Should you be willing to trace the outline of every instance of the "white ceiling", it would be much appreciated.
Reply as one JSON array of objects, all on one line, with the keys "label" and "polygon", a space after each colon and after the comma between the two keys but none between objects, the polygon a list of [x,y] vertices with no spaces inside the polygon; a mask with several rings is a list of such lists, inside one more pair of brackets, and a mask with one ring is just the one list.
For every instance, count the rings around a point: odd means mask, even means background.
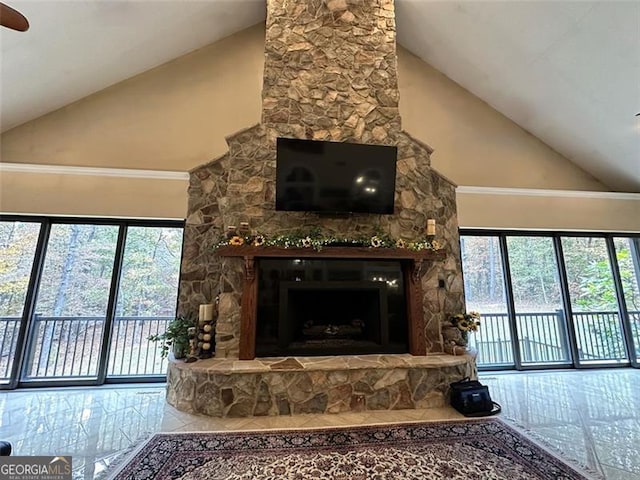
[{"label": "white ceiling", "polygon": [[7,130],[135,75],[214,42],[264,20],[265,16],[265,0],[205,0],[201,1],[179,0],[1,0],[25,15],[30,23],[30,29],[24,33],[0,28],[1,56],[1,131]]},{"label": "white ceiling", "polygon": [[[396,0],[398,42],[602,181],[616,191],[640,192],[640,117],[634,117],[640,110],[640,1],[460,1]],[[149,0],[3,0],[29,17],[31,28],[26,34],[0,29],[1,55],[1,123],[4,131],[193,50],[216,41],[264,19],[264,0],[153,1]]]}]

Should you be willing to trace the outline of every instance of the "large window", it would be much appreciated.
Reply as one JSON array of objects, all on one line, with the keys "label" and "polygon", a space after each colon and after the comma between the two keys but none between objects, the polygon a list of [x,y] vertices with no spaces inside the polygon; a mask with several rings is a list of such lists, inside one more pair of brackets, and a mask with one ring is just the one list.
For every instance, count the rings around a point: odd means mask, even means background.
[{"label": "large window", "polygon": [[613,239],[619,271],[623,293],[624,306],[629,320],[629,335],[632,340],[632,347],[630,350],[636,361],[640,361],[640,249],[640,238],[625,238],[617,237]]},{"label": "large window", "polygon": [[114,377],[147,374],[161,374],[167,371],[167,362],[160,357],[157,345],[146,341],[149,335],[163,333],[173,318],[176,310],[182,236],[182,228],[150,227],[130,227],[127,232],[116,310],[110,349],[108,375]]},{"label": "large window", "polygon": [[498,238],[490,236],[470,236],[461,238],[461,247],[467,310],[483,312],[483,328],[470,336],[470,345],[478,349],[478,362],[485,365],[506,366],[514,364],[512,339],[513,335],[509,320],[506,300],[502,256]]},{"label": "large window", "polygon": [[513,295],[513,300],[522,365],[530,365],[568,363],[571,358],[568,346],[566,324],[553,239],[548,237],[516,236],[508,236],[507,245]]},{"label": "large window", "polygon": [[23,376],[24,380],[51,378],[97,378],[109,296],[109,286],[113,268],[118,232],[118,226],[99,225],[53,224],[51,229],[28,341],[25,370]]},{"label": "large window", "polygon": [[478,365],[484,368],[515,367],[521,369],[532,368],[578,366],[637,365],[640,357],[640,237],[598,234],[593,235],[532,232],[493,232],[461,231],[462,262],[467,310],[479,310],[482,315],[480,330],[471,339],[470,344],[478,348]]},{"label": "large window", "polygon": [[146,378],[163,375],[167,364],[159,357],[157,345],[146,340],[150,334],[161,333],[175,314],[182,241],[182,222],[168,221],[143,221],[49,218],[4,217],[0,223],[0,384],[9,389],[26,382],[33,384],[101,384],[107,379]]},{"label": "large window", "polygon": [[40,228],[40,223],[0,221],[0,383],[5,384],[11,380],[23,312]]},{"label": "large window", "polygon": [[572,313],[572,319],[576,334],[579,360],[583,363],[597,363],[620,362],[626,360],[626,355],[618,309],[617,297],[612,270],[608,255],[605,238],[581,237],[563,237],[562,241]]}]

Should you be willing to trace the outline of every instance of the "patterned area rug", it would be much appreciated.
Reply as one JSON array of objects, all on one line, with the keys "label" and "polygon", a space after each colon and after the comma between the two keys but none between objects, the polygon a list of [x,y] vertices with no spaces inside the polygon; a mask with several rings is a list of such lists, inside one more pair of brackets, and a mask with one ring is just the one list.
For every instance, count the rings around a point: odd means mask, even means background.
[{"label": "patterned area rug", "polygon": [[404,424],[312,430],[208,433],[155,434],[113,478],[120,480],[255,480],[278,479],[362,480],[379,479],[457,479],[508,480],[557,479],[574,480],[587,478],[499,420]]}]

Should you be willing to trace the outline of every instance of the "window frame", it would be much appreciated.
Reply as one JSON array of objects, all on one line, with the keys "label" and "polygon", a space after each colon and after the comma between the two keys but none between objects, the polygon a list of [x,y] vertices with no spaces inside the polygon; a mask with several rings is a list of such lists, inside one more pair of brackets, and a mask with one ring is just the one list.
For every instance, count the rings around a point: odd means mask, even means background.
[{"label": "window frame", "polygon": [[[166,375],[131,376],[107,377],[108,357],[114,321],[128,227],[152,227],[181,228],[183,232],[183,240],[180,256],[180,267],[181,269],[184,252],[184,229],[186,223],[184,219],[142,219],[107,217],[83,217],[5,214],[0,214],[0,222],[27,222],[40,224],[40,230],[29,278],[17,341],[15,354],[9,382],[5,384],[0,384],[0,390],[12,390],[18,388],[71,386],[94,386],[112,383],[145,383],[166,381]],[[118,232],[107,307],[105,314],[105,325],[102,340],[97,378],[88,380],[43,380],[23,381],[22,377],[29,339],[34,327],[33,316],[42,276],[51,228],[55,224],[107,225],[118,227]],[[179,293],[177,289],[176,300]]]},{"label": "window frame", "polygon": [[[513,336],[512,343],[514,350],[514,366],[478,366],[478,370],[483,371],[514,370],[522,371],[533,370],[548,370],[573,368],[578,369],[640,367],[640,359],[635,357],[634,343],[629,315],[625,304],[621,278],[613,238],[633,238],[640,243],[640,233],[634,232],[608,232],[586,231],[549,230],[499,229],[466,228],[459,228],[459,236],[492,236],[498,238],[503,265],[505,294],[508,314]],[[570,362],[556,365],[523,365],[518,347],[518,337],[510,266],[508,258],[507,237],[515,236],[542,237],[552,238],[555,252],[566,324],[570,352],[572,357]],[[562,237],[580,237],[601,238],[605,240],[616,295],[618,310],[628,362],[622,362],[618,364],[595,363],[591,364],[581,364],[579,360],[575,327],[572,320],[573,316],[569,292],[564,254],[561,241]],[[464,267],[461,272],[464,276]]]}]

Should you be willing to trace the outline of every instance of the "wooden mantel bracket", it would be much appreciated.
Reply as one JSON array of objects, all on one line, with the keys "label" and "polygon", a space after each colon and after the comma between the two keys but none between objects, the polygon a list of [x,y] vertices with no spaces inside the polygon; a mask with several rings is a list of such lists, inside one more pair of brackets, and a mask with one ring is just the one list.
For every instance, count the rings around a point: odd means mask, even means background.
[{"label": "wooden mantel bracket", "polygon": [[256,278],[256,258],[343,258],[369,260],[399,260],[402,264],[404,273],[409,331],[409,352],[413,355],[426,355],[426,347],[423,310],[423,298],[421,280],[424,262],[442,260],[447,256],[445,251],[418,251],[396,248],[348,247],[326,247],[319,251],[309,248],[262,247],[247,246],[222,246],[215,251],[217,255],[225,257],[240,257],[244,259],[244,271],[245,275],[241,303],[241,325],[239,355],[240,360],[250,360],[255,358],[256,325],[258,285]]},{"label": "wooden mantel bracket", "polygon": [[244,256],[245,268],[245,277],[246,281],[254,281],[255,279],[256,272],[255,271],[255,256]]},{"label": "wooden mantel bracket", "polygon": [[241,317],[239,355],[239,359],[244,360],[250,360],[255,358],[256,319],[257,315],[257,306],[258,284],[256,280],[255,261],[255,256],[251,255],[244,255],[244,269],[244,282],[241,300]]},{"label": "wooden mantel bracket", "polygon": [[413,283],[419,283],[422,275],[423,260],[421,259],[414,259],[411,266],[411,271],[412,275],[411,275]]}]

